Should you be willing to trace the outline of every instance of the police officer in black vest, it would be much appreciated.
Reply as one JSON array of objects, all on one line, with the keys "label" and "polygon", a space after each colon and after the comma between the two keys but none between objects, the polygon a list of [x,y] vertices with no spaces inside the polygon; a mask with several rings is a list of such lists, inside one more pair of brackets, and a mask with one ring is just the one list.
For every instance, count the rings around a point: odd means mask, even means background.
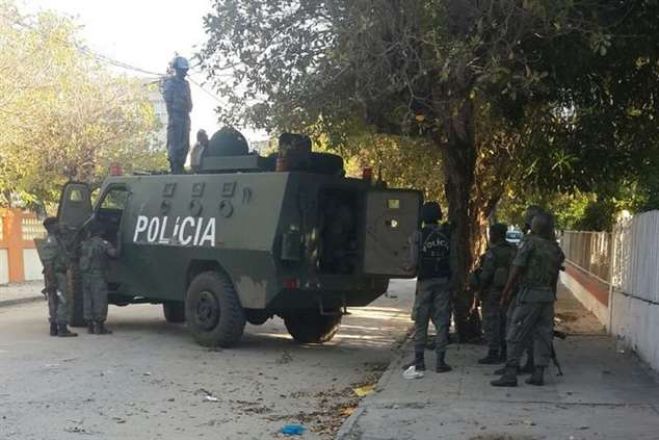
[{"label": "police officer in black vest", "polygon": [[413,364],[417,372],[425,371],[425,365],[424,352],[427,341],[428,328],[431,317],[437,327],[436,344],[437,363],[436,372],[441,373],[451,371],[451,367],[446,364],[445,360],[450,312],[451,291],[450,284],[451,273],[450,266],[450,240],[438,223],[442,217],[441,208],[437,202],[429,202],[424,204],[422,210],[423,228],[414,235],[411,241],[411,263],[418,268],[416,305],[417,309],[415,324],[415,356]]}]

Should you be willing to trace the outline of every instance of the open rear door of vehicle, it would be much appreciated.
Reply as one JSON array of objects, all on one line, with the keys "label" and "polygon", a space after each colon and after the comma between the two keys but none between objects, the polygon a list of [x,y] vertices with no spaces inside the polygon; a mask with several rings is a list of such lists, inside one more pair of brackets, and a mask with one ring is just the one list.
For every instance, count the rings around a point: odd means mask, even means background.
[{"label": "open rear door of vehicle", "polygon": [[58,218],[60,226],[69,230],[78,229],[89,219],[92,214],[91,192],[88,185],[80,182],[68,182],[63,189],[61,195],[58,212]]},{"label": "open rear door of vehicle", "polygon": [[419,226],[422,197],[420,192],[412,190],[382,190],[370,190],[366,195],[365,232],[363,259],[363,270],[365,274],[387,276],[395,278],[409,278],[415,275],[414,271],[410,271],[405,268],[406,264],[409,260],[409,240]]}]

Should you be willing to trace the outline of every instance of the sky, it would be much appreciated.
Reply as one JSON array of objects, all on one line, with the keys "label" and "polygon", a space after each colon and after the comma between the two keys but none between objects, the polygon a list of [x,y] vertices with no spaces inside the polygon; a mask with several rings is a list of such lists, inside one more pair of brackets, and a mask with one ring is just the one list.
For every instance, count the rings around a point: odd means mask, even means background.
[{"label": "sky", "polygon": [[[183,1],[159,0],[22,0],[23,9],[28,12],[51,10],[72,17],[81,26],[80,35],[88,48],[97,53],[148,71],[165,73],[168,63],[176,53],[191,59],[197,48],[202,46],[205,40],[203,25],[203,17],[211,10],[212,0],[189,0]],[[203,128],[210,134],[220,128],[217,123],[214,108],[219,105],[218,101],[195,85],[191,84],[193,102],[191,142],[198,129]],[[249,141],[261,140],[268,137],[264,133],[246,129],[242,131]],[[198,83],[204,82],[205,77],[204,73],[191,71],[192,78]],[[129,74],[139,76],[136,72],[124,71]],[[210,92],[210,86],[204,87]]]}]

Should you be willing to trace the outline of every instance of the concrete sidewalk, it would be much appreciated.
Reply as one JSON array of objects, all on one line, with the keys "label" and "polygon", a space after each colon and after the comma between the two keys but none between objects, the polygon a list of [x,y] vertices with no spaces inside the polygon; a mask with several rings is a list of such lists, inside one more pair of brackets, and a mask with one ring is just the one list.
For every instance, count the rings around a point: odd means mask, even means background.
[{"label": "concrete sidewalk", "polygon": [[45,300],[44,296],[41,292],[44,286],[43,281],[33,281],[17,284],[0,285],[0,307],[4,307],[36,301]]},{"label": "concrete sidewalk", "polygon": [[[339,440],[433,440],[437,439],[502,440],[537,439],[659,439],[659,385],[653,372],[642,365],[630,354],[618,351],[614,340],[605,335],[598,324],[565,289],[561,289],[556,311],[562,322],[560,327],[572,334],[567,340],[555,343],[565,375],[557,378],[554,366],[548,369],[545,387],[535,387],[524,384],[523,377],[518,388],[494,388],[488,383],[495,378],[492,366],[479,366],[476,361],[485,354],[486,347],[469,345],[451,345],[446,360],[455,369],[451,373],[439,374],[429,371],[423,379],[403,380],[401,365],[412,356],[413,348],[409,342],[404,346],[398,359],[392,363],[379,382],[376,392],[366,398],[344,425],[338,435]],[[427,364],[434,365],[434,355],[429,353]]]}]

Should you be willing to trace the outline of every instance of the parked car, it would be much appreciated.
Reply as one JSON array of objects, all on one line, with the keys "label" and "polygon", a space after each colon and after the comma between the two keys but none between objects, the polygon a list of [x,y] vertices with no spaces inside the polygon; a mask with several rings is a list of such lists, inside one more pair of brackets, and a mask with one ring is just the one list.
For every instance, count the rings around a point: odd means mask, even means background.
[{"label": "parked car", "polygon": [[519,245],[523,237],[523,233],[521,231],[517,230],[510,230],[506,232],[506,241],[512,244]]}]

